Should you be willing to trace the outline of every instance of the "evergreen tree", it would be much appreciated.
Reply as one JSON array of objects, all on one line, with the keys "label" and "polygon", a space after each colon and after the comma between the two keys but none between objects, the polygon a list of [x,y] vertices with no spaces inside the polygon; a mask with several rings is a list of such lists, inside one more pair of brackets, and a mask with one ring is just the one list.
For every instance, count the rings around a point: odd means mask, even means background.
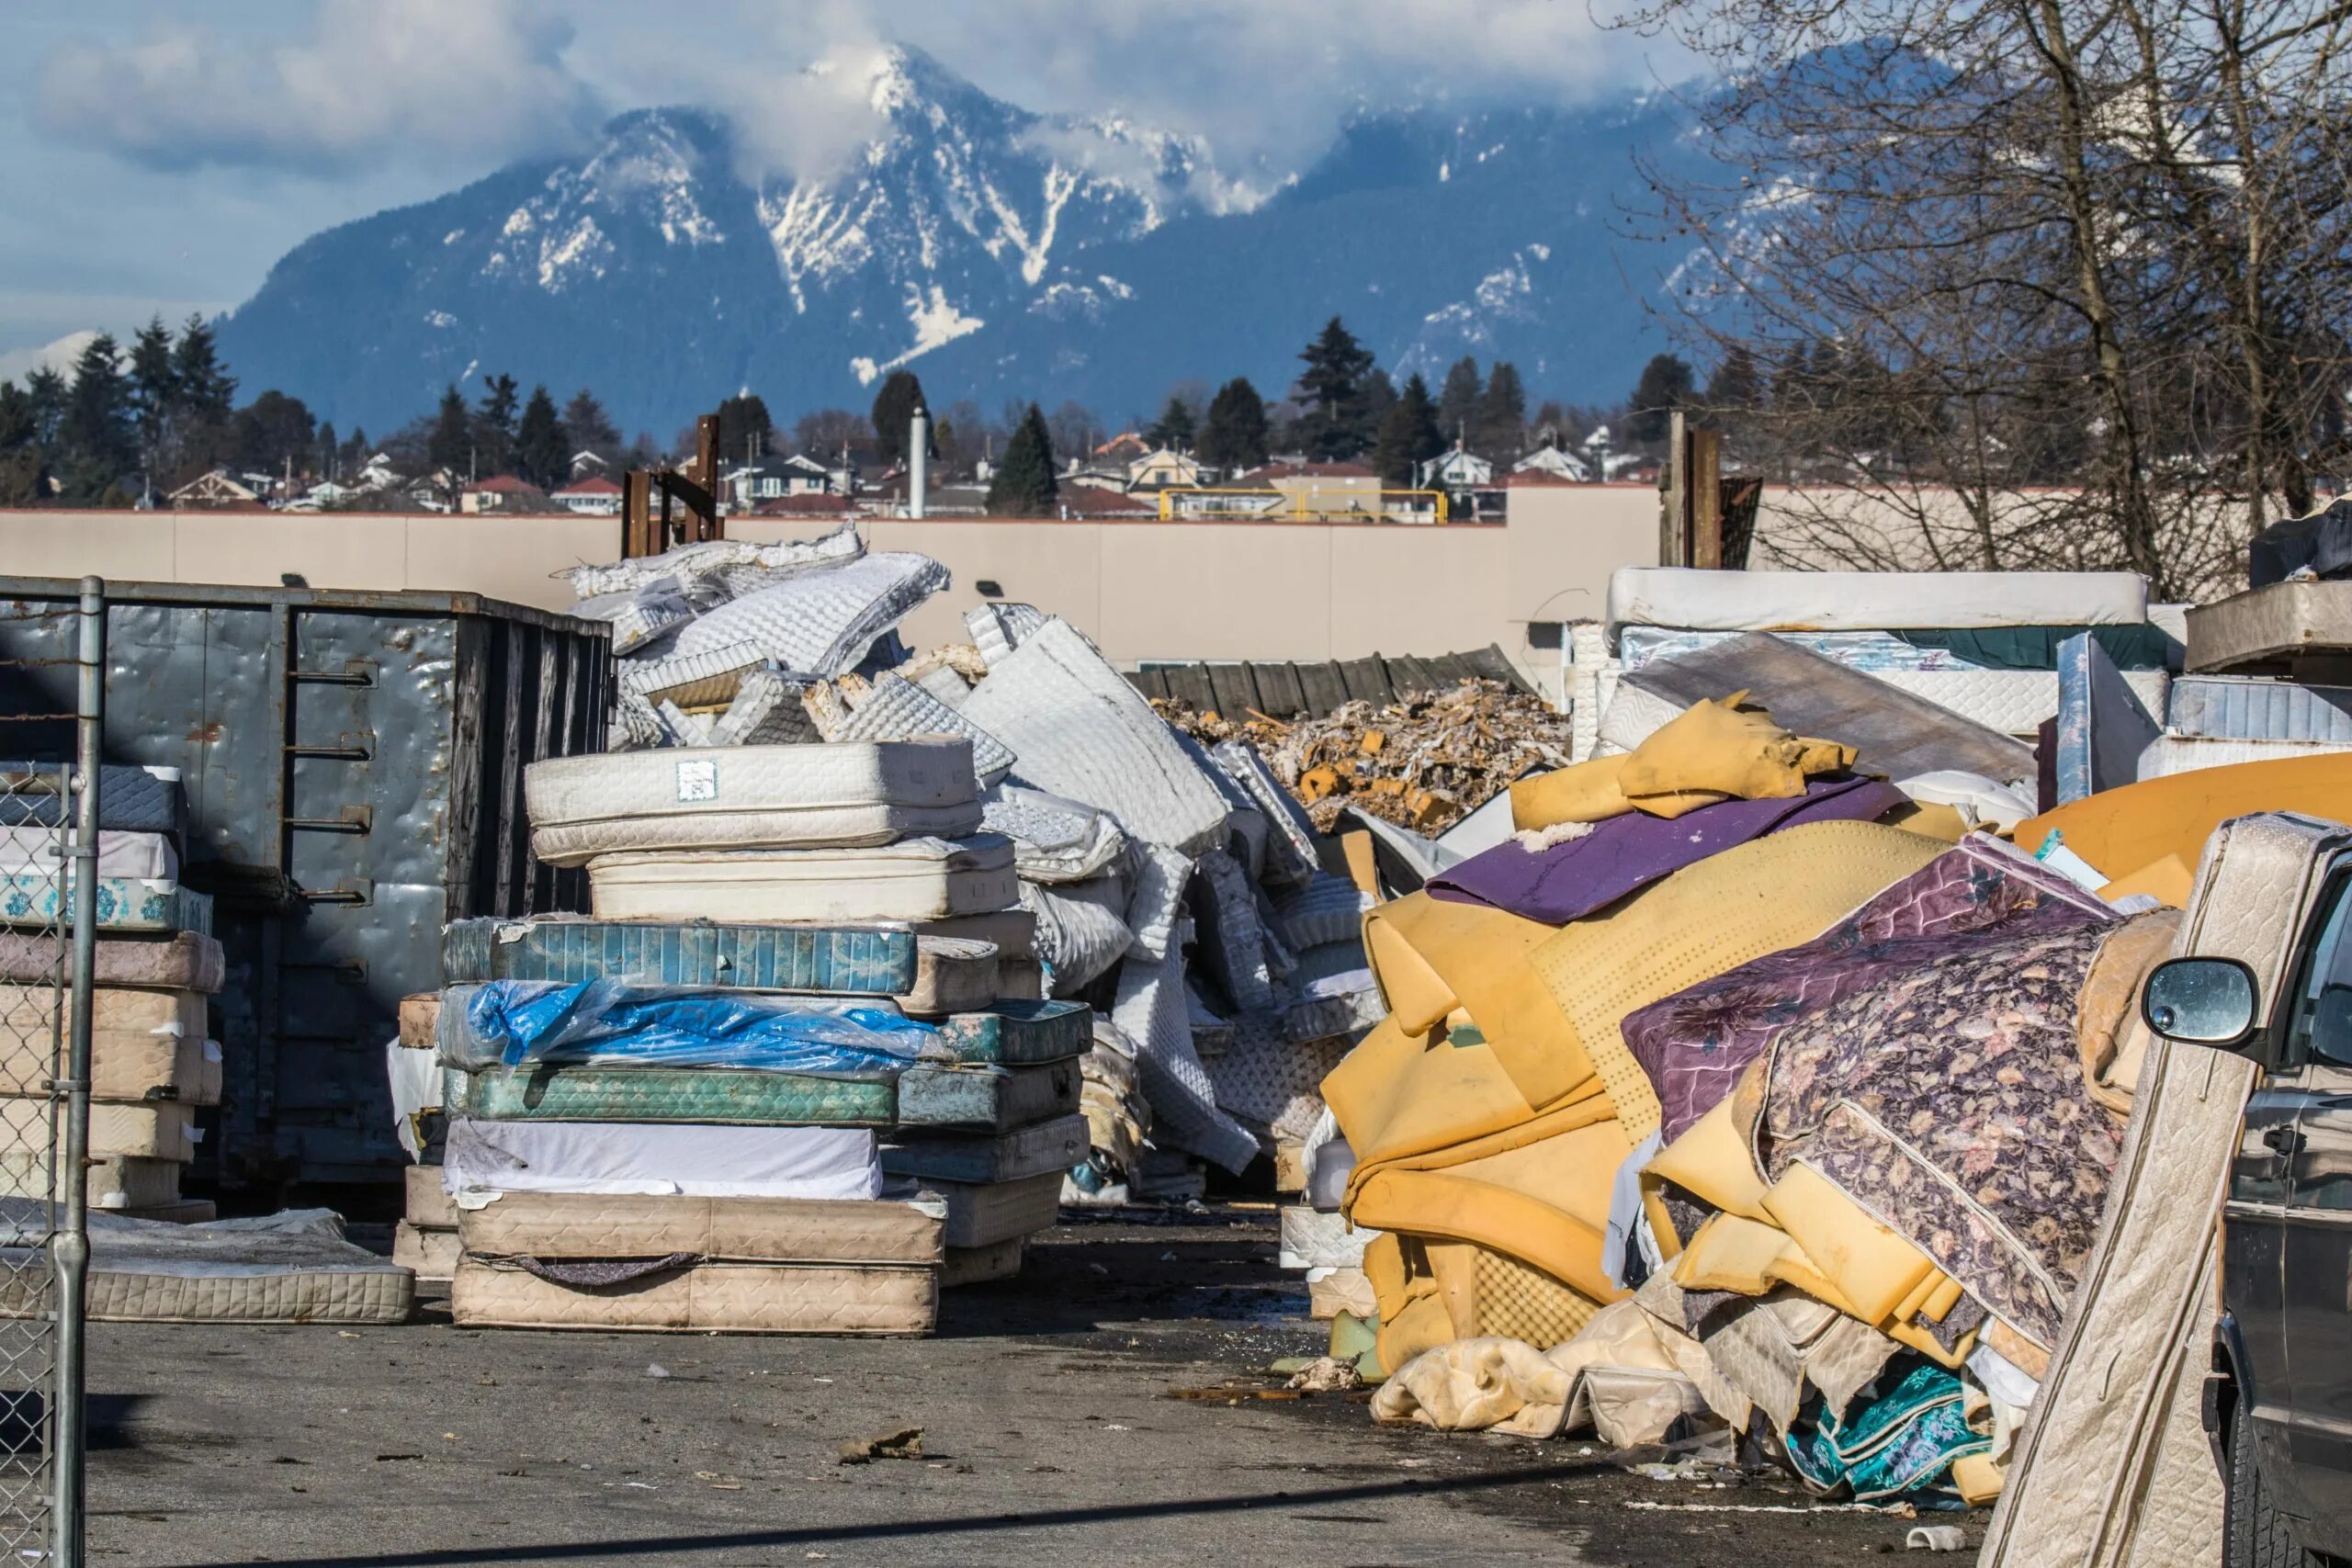
[{"label": "evergreen tree", "polygon": [[535,385],[522,415],[516,439],[516,456],[519,473],[533,483],[549,491],[560,486],[567,478],[570,452],[563,425],[545,384]]},{"label": "evergreen tree", "polygon": [[1705,401],[1712,410],[1729,412],[1747,412],[1761,407],[1763,397],[1762,376],[1749,349],[1745,344],[1734,344],[1715,369],[1707,385]]},{"label": "evergreen tree", "polygon": [[152,484],[162,484],[165,473],[171,426],[178,412],[179,394],[173,367],[173,342],[158,313],[136,334],[130,357],[129,371],[143,463]]},{"label": "evergreen tree", "polygon": [[1156,448],[1168,448],[1181,452],[1190,450],[1196,436],[1197,422],[1193,406],[1180,394],[1171,391],[1158,419],[1144,431],[1145,439]]},{"label": "evergreen tree", "polygon": [[433,470],[444,470],[461,479],[467,474],[472,457],[473,434],[466,402],[453,384],[447,386],[427,438],[424,455],[426,466]]},{"label": "evergreen tree", "polygon": [[512,375],[503,373],[487,378],[473,435],[477,446],[473,470],[480,478],[514,472],[515,432],[520,398],[519,385]]},{"label": "evergreen tree", "polygon": [[313,417],[301,400],[273,389],[264,391],[236,415],[234,424],[236,462],[249,469],[280,477],[290,466],[299,473],[308,468],[317,441]]},{"label": "evergreen tree", "polygon": [[1442,434],[1449,446],[1464,435],[1477,419],[1483,393],[1480,371],[1475,357],[1465,355],[1450,367],[1440,389],[1435,412]]},{"label": "evergreen tree", "polygon": [[1438,425],[1435,408],[1423,378],[1417,372],[1409,375],[1402,391],[1382,422],[1374,458],[1384,485],[1395,488],[1414,488],[1418,483],[1418,466],[1440,455],[1446,446]]},{"label": "evergreen tree", "polygon": [[991,515],[1041,517],[1053,515],[1057,491],[1052,442],[1044,415],[1035,402],[1029,405],[1012,433],[1001,460],[990,480],[985,505]]},{"label": "evergreen tree", "polygon": [[1524,447],[1526,437],[1526,405],[1524,389],[1515,365],[1499,360],[1492,366],[1472,427],[1475,448],[1492,460],[1508,461],[1517,457]]},{"label": "evergreen tree", "polygon": [[356,425],[351,434],[338,451],[338,459],[342,473],[347,477],[355,475],[373,453],[364,427]]},{"label": "evergreen tree", "polygon": [[1204,462],[1229,476],[1264,464],[1269,457],[1267,419],[1264,401],[1248,379],[1236,377],[1220,388],[1210,401],[1199,436],[1196,455]]},{"label": "evergreen tree", "polygon": [[1398,400],[1398,393],[1385,368],[1374,368],[1363,378],[1355,408],[1363,428],[1375,437],[1381,423]]},{"label": "evergreen tree", "polygon": [[1671,354],[1657,354],[1647,363],[1629,400],[1628,434],[1634,443],[1653,446],[1667,440],[1670,430],[1669,415],[1673,411],[1689,408],[1693,402],[1694,378],[1690,365]]},{"label": "evergreen tree", "polygon": [[333,481],[338,479],[340,446],[334,425],[331,421],[320,422],[316,434],[313,458],[310,466],[323,479]]},{"label": "evergreen tree", "polygon": [[29,372],[27,382],[27,396],[34,424],[34,442],[53,455],[63,417],[69,389],[62,375],[50,367],[42,366]]},{"label": "evergreen tree", "polygon": [[137,468],[139,457],[131,390],[121,368],[119,347],[111,334],[101,333],[87,344],[77,360],[59,427],[59,470],[69,504],[94,505],[116,491],[119,481]]},{"label": "evergreen tree", "polygon": [[927,406],[919,378],[910,371],[901,367],[885,378],[873,401],[870,415],[875,435],[877,460],[887,468],[907,461],[911,418],[917,406]]},{"label": "evergreen tree", "polygon": [[31,395],[10,381],[0,381],[0,507],[28,507],[47,500],[47,461],[40,438],[40,427]]},{"label": "evergreen tree", "polygon": [[718,458],[722,472],[773,451],[775,442],[775,425],[763,400],[759,395],[746,392],[724,400],[718,407]]},{"label": "evergreen tree", "polygon": [[1309,457],[1324,459],[1343,459],[1354,457],[1371,446],[1373,433],[1365,422],[1363,402],[1364,382],[1374,367],[1374,356],[1348,332],[1340,317],[1334,316],[1298,356],[1306,367],[1298,380],[1299,394],[1309,409],[1299,423]]},{"label": "evergreen tree", "polygon": [[562,423],[569,449],[566,457],[583,450],[593,452],[612,463],[618,456],[622,444],[620,434],[598,399],[585,387],[573,395],[563,409]]},{"label": "evergreen tree", "polygon": [[181,410],[197,421],[224,425],[232,409],[237,382],[220,363],[215,334],[200,316],[190,314],[173,350],[172,374]]}]

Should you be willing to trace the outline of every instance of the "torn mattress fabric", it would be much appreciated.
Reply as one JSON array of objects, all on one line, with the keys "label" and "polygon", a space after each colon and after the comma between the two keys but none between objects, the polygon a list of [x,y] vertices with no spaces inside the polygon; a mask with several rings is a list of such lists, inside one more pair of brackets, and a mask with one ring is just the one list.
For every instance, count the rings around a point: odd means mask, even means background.
[{"label": "torn mattress fabric", "polygon": [[786,671],[807,675],[837,676],[858,665],[874,643],[925,599],[948,586],[948,570],[932,558],[907,552],[872,554],[842,565],[802,572],[724,604],[678,632],[674,645],[676,655],[687,656],[749,642],[768,660]]}]

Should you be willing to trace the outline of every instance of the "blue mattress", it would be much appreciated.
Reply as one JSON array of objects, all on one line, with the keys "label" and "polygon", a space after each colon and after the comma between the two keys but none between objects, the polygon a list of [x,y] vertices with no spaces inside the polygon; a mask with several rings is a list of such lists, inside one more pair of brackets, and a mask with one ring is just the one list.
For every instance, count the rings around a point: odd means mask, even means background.
[{"label": "blue mattress", "polygon": [[2183,675],[2172,682],[2165,728],[2179,735],[2213,739],[2295,740],[2352,743],[2352,687],[2309,686],[2250,677]]},{"label": "blue mattress", "polygon": [[915,981],[916,938],[910,930],[741,924],[476,919],[446,925],[443,944],[444,984],[469,984],[499,979],[575,981],[607,977],[643,985],[796,990],[824,993],[891,996],[910,990]]}]

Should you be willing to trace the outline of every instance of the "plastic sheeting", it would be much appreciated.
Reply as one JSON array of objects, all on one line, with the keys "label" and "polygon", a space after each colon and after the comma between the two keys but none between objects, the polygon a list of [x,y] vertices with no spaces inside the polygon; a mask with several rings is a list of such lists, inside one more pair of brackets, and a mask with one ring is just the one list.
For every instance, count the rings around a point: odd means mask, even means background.
[{"label": "plastic sheeting", "polygon": [[927,1053],[939,1055],[937,1030],[881,1008],[740,991],[642,987],[603,979],[572,983],[501,980],[457,992],[441,1010],[437,1043],[445,1065],[466,1070],[537,1063],[682,1067],[732,1067],[841,1077],[896,1073]]}]

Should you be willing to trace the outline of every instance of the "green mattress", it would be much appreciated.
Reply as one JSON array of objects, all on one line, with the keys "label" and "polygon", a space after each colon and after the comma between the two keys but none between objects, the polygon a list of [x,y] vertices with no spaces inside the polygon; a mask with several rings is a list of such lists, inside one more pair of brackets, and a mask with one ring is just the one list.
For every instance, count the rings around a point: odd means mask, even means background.
[{"label": "green mattress", "polygon": [[955,1066],[917,1066],[905,1070],[899,1084],[899,1123],[907,1127],[963,1127],[1001,1133],[1066,1115],[1078,1110],[1082,1075],[1075,1058],[1011,1068],[980,1065]]},{"label": "green mattress", "polygon": [[710,1068],[612,1067],[585,1066],[448,1074],[445,1095],[450,1113],[493,1120],[888,1127],[897,1120],[897,1087],[888,1077],[842,1078],[764,1071]]},{"label": "green mattress", "polygon": [[1029,1001],[1003,999],[989,1010],[952,1015],[937,1022],[942,1041],[962,1062],[1016,1066],[1059,1061],[1082,1055],[1091,1044],[1091,1010],[1081,1001]]}]

